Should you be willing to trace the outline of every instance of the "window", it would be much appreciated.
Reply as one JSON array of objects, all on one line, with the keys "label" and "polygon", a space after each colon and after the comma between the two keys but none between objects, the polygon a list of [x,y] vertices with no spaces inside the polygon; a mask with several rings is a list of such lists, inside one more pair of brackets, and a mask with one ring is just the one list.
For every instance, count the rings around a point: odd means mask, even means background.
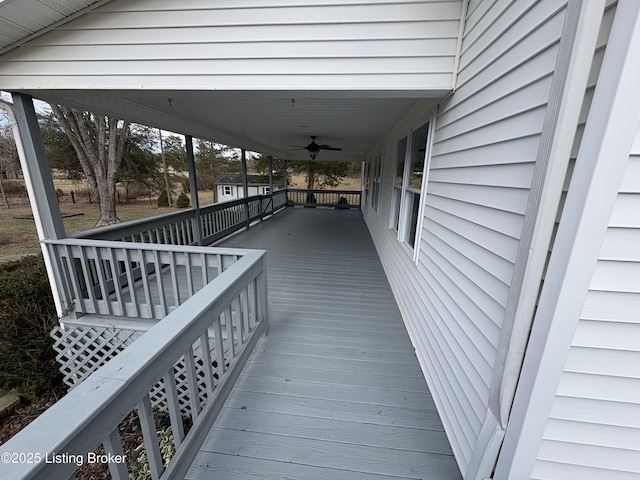
[{"label": "window", "polygon": [[269,195],[271,192],[270,187],[264,187],[263,190],[263,194],[265,195]]},{"label": "window", "polygon": [[382,167],[383,151],[381,151],[374,157],[372,167],[372,184],[371,205],[375,211],[378,211],[379,206],[381,178]]},{"label": "window", "polygon": [[226,185],[224,186],[223,187],[223,195],[226,196],[231,196],[232,194],[232,186]]},{"label": "window", "polygon": [[431,119],[412,131],[410,135],[399,139],[396,160],[396,176],[394,180],[390,227],[398,231],[398,239],[416,251],[419,240],[420,220],[423,190],[423,181],[428,169],[427,163],[429,156]]}]

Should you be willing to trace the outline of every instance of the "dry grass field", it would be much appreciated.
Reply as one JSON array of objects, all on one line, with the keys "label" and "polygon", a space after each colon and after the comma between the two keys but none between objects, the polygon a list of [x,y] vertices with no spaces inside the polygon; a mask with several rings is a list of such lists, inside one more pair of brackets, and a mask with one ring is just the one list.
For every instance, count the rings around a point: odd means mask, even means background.
[{"label": "dry grass field", "polygon": [[[40,249],[35,224],[30,206],[26,203],[12,204],[10,210],[4,205],[0,207],[0,261],[15,258],[19,255],[40,253]],[[97,204],[81,203],[74,204],[61,203],[61,210],[65,218],[63,219],[65,230],[68,234],[74,233],[92,228],[98,220]],[[147,200],[142,199],[118,204],[117,208],[118,216],[124,221],[164,214],[175,210],[174,208],[164,207],[158,207]]]}]

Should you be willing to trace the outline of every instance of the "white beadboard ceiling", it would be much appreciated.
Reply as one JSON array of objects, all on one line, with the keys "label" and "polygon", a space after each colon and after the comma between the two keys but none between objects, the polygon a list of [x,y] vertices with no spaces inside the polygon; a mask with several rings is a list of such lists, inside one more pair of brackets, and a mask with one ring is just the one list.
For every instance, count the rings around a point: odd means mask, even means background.
[{"label": "white beadboard ceiling", "polygon": [[[361,161],[370,152],[398,118],[416,101],[434,102],[449,92],[445,91],[404,91],[384,90],[357,91],[315,90],[293,91],[285,90],[251,91],[101,91],[23,90],[36,98],[52,102],[57,102],[114,115],[140,123],[219,142],[283,158],[296,159],[308,159],[306,150],[293,150],[292,145],[306,146],[311,140],[309,136],[316,135],[318,143],[342,148],[342,152],[322,151],[318,159]],[[0,55],[9,51],[38,36],[108,2],[107,0],[0,0]]]},{"label": "white beadboard ceiling", "polygon": [[106,3],[105,0],[2,0],[0,4],[0,53],[12,48],[25,40],[41,33],[51,27],[66,21],[85,9]]}]

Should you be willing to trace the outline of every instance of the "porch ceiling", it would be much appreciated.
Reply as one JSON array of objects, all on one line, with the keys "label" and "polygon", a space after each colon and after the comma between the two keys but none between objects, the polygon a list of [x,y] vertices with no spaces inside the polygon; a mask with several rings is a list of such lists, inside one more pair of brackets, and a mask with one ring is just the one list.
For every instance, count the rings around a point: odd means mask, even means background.
[{"label": "porch ceiling", "polygon": [[135,122],[230,145],[282,158],[309,160],[307,150],[294,149],[294,145],[305,146],[310,142],[310,135],[317,136],[316,142],[342,148],[340,152],[323,150],[317,158],[321,160],[361,161],[374,149],[386,131],[417,101],[436,103],[446,92],[348,91],[140,91],[115,92],[78,91],[37,91],[29,92],[36,98],[121,117]]}]

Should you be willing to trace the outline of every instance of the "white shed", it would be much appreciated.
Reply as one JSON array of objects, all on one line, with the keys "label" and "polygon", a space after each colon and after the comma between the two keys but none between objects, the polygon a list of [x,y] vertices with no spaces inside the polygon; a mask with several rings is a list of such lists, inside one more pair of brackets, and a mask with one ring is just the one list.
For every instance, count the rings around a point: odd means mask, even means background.
[{"label": "white shed", "polygon": [[[363,213],[463,478],[468,479],[630,479],[640,477],[640,68],[640,3],[635,0],[492,0],[276,1],[115,0],[98,2],[83,10],[33,26],[24,9],[35,8],[45,18],[45,1],[34,7],[15,2],[0,2],[0,25],[13,25],[0,36],[0,87],[23,99],[27,96],[116,116],[282,158],[307,159],[289,148],[312,135],[343,150],[326,152],[324,159],[364,161]],[[41,199],[44,238],[56,238],[53,216]],[[38,165],[27,151],[24,165]]]},{"label": "white shed", "polygon": [[242,174],[226,174],[219,177],[214,183],[216,190],[218,201],[228,201],[255,195],[267,195],[271,193],[271,186],[268,176],[260,175],[247,175],[247,196],[244,192],[244,180]]}]

